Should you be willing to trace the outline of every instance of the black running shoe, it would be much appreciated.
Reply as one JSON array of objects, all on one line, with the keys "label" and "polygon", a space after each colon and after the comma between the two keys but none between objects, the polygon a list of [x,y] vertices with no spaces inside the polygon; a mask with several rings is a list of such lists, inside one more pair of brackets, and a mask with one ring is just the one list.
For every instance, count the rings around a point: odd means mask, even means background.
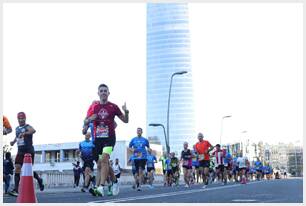
[{"label": "black running shoe", "polygon": [[97,191],[96,193],[96,188],[91,188],[89,189],[89,193],[90,193],[94,196],[98,196]]}]

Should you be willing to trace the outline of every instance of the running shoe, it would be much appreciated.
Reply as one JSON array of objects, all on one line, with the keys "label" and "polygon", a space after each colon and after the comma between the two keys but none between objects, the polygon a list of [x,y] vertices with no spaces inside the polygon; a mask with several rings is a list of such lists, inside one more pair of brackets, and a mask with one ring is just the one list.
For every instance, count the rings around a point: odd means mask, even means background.
[{"label": "running shoe", "polygon": [[87,192],[89,190],[86,188],[81,188],[81,192]]},{"label": "running shoe", "polygon": [[118,183],[113,183],[112,190],[112,194],[114,195],[118,195],[119,193],[119,187]]},{"label": "running shoe", "polygon": [[7,193],[10,195],[16,197],[18,196],[18,193],[14,190],[11,191]]},{"label": "running shoe", "polygon": [[96,190],[97,195],[100,196],[104,196],[104,187],[103,186],[99,186]]},{"label": "running shoe", "polygon": [[185,184],[185,188],[189,188],[189,185],[187,184]]},{"label": "running shoe", "polygon": [[96,188],[90,188],[89,190],[89,194],[90,193],[94,196],[98,196],[96,192]]},{"label": "running shoe", "polygon": [[207,185],[205,185],[202,187],[203,189],[207,188]]},{"label": "running shoe", "polygon": [[140,184],[137,188],[137,191],[141,191],[141,187]]},{"label": "running shoe", "polygon": [[107,196],[112,196],[113,194],[112,190],[112,186],[110,184],[108,187]]}]

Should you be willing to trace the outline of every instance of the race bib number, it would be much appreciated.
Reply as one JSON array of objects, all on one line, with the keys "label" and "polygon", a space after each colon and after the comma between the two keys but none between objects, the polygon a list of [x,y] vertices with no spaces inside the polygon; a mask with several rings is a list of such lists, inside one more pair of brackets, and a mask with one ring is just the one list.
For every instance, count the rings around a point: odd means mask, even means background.
[{"label": "race bib number", "polygon": [[172,167],[176,167],[178,165],[176,163],[172,163]]},{"label": "race bib number", "polygon": [[17,141],[17,145],[20,146],[21,146],[25,145],[24,138],[18,138]]},{"label": "race bib number", "polygon": [[136,157],[138,158],[142,158],[142,152],[137,151],[135,154]]},{"label": "race bib number", "polygon": [[107,126],[99,125],[98,127],[97,125],[96,134],[96,138],[108,138],[109,136],[109,130]]},{"label": "race bib number", "polygon": [[148,167],[153,167],[153,164],[152,163],[148,163],[147,166]]},{"label": "race bib number", "polygon": [[199,154],[199,158],[200,162],[202,160],[204,160],[204,154]]}]

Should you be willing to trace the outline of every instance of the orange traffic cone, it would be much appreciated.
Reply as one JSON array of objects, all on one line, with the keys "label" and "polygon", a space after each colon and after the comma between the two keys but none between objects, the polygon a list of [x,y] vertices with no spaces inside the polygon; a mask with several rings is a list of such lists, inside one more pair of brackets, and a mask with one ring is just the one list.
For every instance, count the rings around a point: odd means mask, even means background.
[{"label": "orange traffic cone", "polygon": [[31,154],[28,153],[24,155],[24,157],[23,164],[21,173],[21,177],[18,194],[19,192],[16,203],[37,203],[37,199],[35,194],[33,178],[32,163],[32,161]]}]

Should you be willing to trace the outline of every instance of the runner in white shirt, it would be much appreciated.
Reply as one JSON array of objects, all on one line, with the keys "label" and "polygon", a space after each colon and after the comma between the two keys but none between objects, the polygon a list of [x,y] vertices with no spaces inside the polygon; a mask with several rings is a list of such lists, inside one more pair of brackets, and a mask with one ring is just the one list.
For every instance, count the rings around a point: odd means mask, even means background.
[{"label": "runner in white shirt", "polygon": [[238,162],[240,175],[241,184],[246,184],[246,170],[248,162],[248,160],[246,156],[242,156],[242,153],[240,153],[238,158],[237,160],[237,164]]},{"label": "runner in white shirt", "polygon": [[218,144],[214,147],[216,148],[214,152],[213,150],[212,156],[214,157],[215,161],[215,167],[218,178],[219,181],[220,177],[220,173],[221,175],[221,180],[223,183],[223,185],[227,184],[227,180],[224,173],[226,172],[224,166],[225,151],[220,149],[220,144]]},{"label": "runner in white shirt", "polygon": [[115,163],[112,167],[114,172],[114,174],[118,180],[119,180],[121,172],[121,167],[119,163],[119,159],[117,158],[115,159]]}]

